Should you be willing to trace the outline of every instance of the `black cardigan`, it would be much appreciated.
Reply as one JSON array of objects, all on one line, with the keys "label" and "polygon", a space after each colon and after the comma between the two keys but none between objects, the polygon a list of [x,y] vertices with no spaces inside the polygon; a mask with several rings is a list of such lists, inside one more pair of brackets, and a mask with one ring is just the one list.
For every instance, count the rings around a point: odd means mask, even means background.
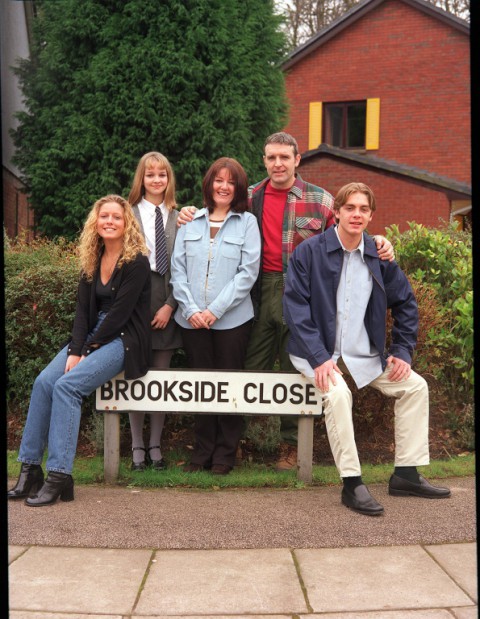
[{"label": "black cardigan", "polygon": [[135,259],[114,270],[112,281],[112,305],[101,325],[93,335],[88,336],[98,321],[98,310],[96,298],[96,285],[99,274],[99,268],[94,274],[93,281],[89,282],[85,276],[81,277],[78,288],[75,319],[68,351],[69,355],[88,355],[94,353],[96,349],[120,336],[123,341],[125,352],[125,379],[133,379],[141,377],[148,371],[151,361],[150,293],[151,282],[149,261],[146,256],[139,253]]}]

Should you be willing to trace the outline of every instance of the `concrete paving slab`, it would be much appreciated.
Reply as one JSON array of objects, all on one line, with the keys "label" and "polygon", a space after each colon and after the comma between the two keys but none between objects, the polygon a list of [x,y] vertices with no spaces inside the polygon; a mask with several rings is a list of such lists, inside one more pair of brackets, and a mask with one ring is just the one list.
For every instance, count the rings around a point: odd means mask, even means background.
[{"label": "concrete paving slab", "polygon": [[18,611],[10,611],[9,615],[9,619],[123,619],[122,615],[106,615],[69,613],[68,614],[62,613],[52,613],[50,612],[46,613],[42,612]]},{"label": "concrete paving slab", "polygon": [[402,611],[356,612],[335,613],[333,614],[328,613],[319,615],[317,614],[311,614],[304,616],[300,616],[300,619],[452,619],[452,615],[448,610],[442,609],[424,609],[420,610]]},{"label": "concrete paving slab", "polygon": [[418,546],[390,547],[296,550],[295,554],[306,590],[307,598],[314,612],[336,612],[388,610],[409,610],[427,608],[443,608],[451,606],[473,606],[473,602],[451,579],[428,554],[423,548]]},{"label": "concrete paving slab", "polygon": [[227,550],[161,551],[157,552],[135,611],[139,615],[180,615],[263,614],[277,614],[309,612],[298,578],[291,551],[287,549],[261,550]]},{"label": "concrete paving slab", "polygon": [[477,606],[470,608],[453,608],[452,611],[456,619],[478,619],[479,615]]},{"label": "concrete paving slab", "polygon": [[[219,614],[211,615],[181,615],[181,617],[177,615],[177,619],[292,619],[292,614],[283,615],[256,615],[258,614],[253,615],[249,614],[248,616],[242,615],[217,615]],[[172,619],[172,615],[132,615],[131,619]],[[343,619],[337,616],[337,619]]]},{"label": "concrete paving slab", "polygon": [[436,559],[441,566],[455,581],[466,593],[472,597],[474,601],[478,601],[477,576],[477,543],[464,543],[462,544],[452,544],[444,545],[426,546],[426,550]]},{"label": "concrete paving slab", "polygon": [[8,562],[9,564],[23,554],[28,548],[27,546],[17,546],[9,545],[8,550]]},{"label": "concrete paving slab", "polygon": [[9,566],[9,602],[11,610],[29,610],[47,612],[73,612],[89,614],[111,613],[110,615],[131,613],[152,555],[150,550],[128,550],[42,547],[32,547]]}]

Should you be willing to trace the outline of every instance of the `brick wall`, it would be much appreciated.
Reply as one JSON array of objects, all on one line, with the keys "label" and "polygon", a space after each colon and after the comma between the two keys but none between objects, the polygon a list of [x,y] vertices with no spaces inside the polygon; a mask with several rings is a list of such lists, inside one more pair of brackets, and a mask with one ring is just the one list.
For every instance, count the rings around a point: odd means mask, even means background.
[{"label": "brick wall", "polygon": [[3,219],[5,228],[9,238],[13,238],[25,232],[28,240],[33,239],[33,226],[34,220],[33,211],[29,208],[26,195],[21,191],[22,187],[22,183],[10,172],[5,168],[3,168]]},{"label": "brick wall", "polygon": [[424,187],[416,183],[412,183],[384,173],[355,166],[327,157],[316,157],[308,160],[300,166],[299,172],[303,179],[320,186],[329,191],[334,196],[341,187],[349,182],[362,182],[368,185],[373,191],[376,197],[377,209],[368,230],[373,234],[384,234],[387,226],[397,224],[402,232],[408,228],[408,221],[415,221],[429,227],[437,227],[441,224],[441,220],[448,221],[450,212],[450,203],[448,198],[441,192]]},{"label": "brick wall", "polygon": [[301,152],[308,150],[308,118],[310,101],[345,101],[380,97],[380,146],[378,151],[369,151],[369,156],[373,155],[423,169],[467,183],[471,183],[470,154],[470,58],[469,37],[437,19],[427,15],[399,0],[388,0],[291,67],[286,73],[286,87],[290,105],[290,119],[286,129],[297,138]]}]

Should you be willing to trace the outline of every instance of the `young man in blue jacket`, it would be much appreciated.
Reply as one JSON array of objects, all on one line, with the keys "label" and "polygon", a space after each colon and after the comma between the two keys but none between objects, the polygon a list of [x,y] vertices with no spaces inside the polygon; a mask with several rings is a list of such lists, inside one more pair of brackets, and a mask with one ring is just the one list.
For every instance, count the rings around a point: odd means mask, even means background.
[{"label": "young man in blue jacket", "polygon": [[[373,191],[362,183],[351,183],[341,188],[335,199],[334,212],[337,224],[322,234],[302,242],[295,250],[289,262],[283,305],[285,319],[290,331],[288,350],[293,365],[313,383],[322,395],[327,433],[337,469],[343,481],[342,504],[362,514],[375,516],[383,513],[383,507],[371,496],[361,477],[361,469],[355,442],[352,413],[352,395],[342,375],[342,367],[351,375],[358,388],[368,385],[395,399],[395,469],[389,481],[389,494],[396,496],[415,496],[429,498],[445,498],[450,496],[450,489],[433,486],[417,472],[417,466],[429,464],[428,426],[429,410],[429,397],[427,382],[411,369],[412,354],[416,344],[418,325],[418,309],[409,281],[396,262],[380,261],[374,241],[365,232],[376,208]],[[387,308],[391,310],[393,321],[390,348],[386,351],[386,322]]]}]

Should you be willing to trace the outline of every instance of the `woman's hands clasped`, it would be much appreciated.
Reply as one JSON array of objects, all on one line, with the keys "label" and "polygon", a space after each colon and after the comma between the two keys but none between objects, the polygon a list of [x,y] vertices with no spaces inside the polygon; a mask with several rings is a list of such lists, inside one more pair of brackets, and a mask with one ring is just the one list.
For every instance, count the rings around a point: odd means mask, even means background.
[{"label": "woman's hands clasped", "polygon": [[205,328],[208,329],[212,326],[217,319],[208,309],[207,309],[202,312],[198,312],[194,314],[190,317],[188,321],[192,327],[192,328],[197,329]]}]

